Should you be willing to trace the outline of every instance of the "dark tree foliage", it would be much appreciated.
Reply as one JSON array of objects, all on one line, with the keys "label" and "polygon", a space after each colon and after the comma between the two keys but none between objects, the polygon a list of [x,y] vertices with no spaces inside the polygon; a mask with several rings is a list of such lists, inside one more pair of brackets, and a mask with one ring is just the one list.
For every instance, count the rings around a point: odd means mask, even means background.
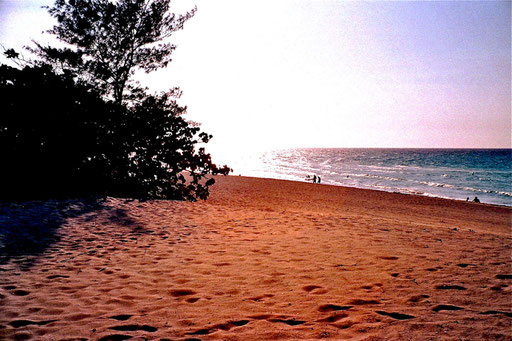
[{"label": "dark tree foliage", "polygon": [[71,73],[56,74],[49,65],[26,67],[22,70],[0,64],[0,99],[2,106],[0,117],[0,142],[3,163],[0,198],[4,200],[85,195],[109,195],[145,198],[161,198],[194,200],[207,198],[210,187],[215,181],[207,175],[226,174],[231,170],[227,167],[217,167],[203,148],[196,149],[197,143],[206,143],[211,137],[185,121],[181,115],[184,109],[166,95],[154,96],[139,93],[139,99],[135,105],[125,106],[103,99],[90,85],[76,84]]},{"label": "dark tree foliage", "polygon": [[194,15],[195,9],[183,16],[177,16],[169,12],[169,0],[56,0],[55,5],[47,10],[59,22],[50,32],[69,46],[64,48],[37,45],[33,50],[42,60],[27,64],[13,49],[5,49],[4,54],[9,58],[18,60],[18,65],[29,65],[22,70],[0,66],[0,98],[3,107],[0,113],[0,143],[7,174],[2,179],[4,185],[13,184],[18,188],[13,191],[4,190],[0,196],[6,199],[20,197],[74,196],[83,194],[194,200],[207,198],[210,186],[214,183],[213,175],[230,173],[228,166],[217,167],[203,148],[197,146],[208,142],[211,137],[182,118],[185,108],[178,105],[173,95],[179,88],[162,95],[151,95],[131,78],[136,70],[150,72],[167,65],[175,45],[165,41],[174,32],[183,28],[183,23]]},{"label": "dark tree foliage", "polygon": [[111,96],[119,105],[125,98],[125,90],[132,90],[138,87],[131,79],[136,70],[143,70],[148,73],[168,65],[171,60],[171,55],[176,46],[166,40],[175,32],[182,29],[185,22],[195,14],[195,8],[184,15],[176,15],[169,12],[170,0],[57,0],[54,6],[48,9],[50,14],[57,19],[58,24],[48,31],[70,47],[58,48],[36,44],[37,48],[33,50],[48,63],[55,67],[71,70],[89,84],[93,84],[103,93]]},{"label": "dark tree foliage", "polygon": [[79,194],[99,191],[104,182],[102,172],[106,167],[105,163],[95,161],[95,166],[91,162],[95,156],[102,154],[100,145],[104,137],[100,135],[105,132],[109,116],[115,111],[113,105],[104,102],[102,98],[90,88],[76,85],[70,74],[56,75],[49,66],[29,67],[20,70],[4,65],[0,65],[0,100],[2,104],[0,116],[0,140],[2,164],[1,190],[0,195],[1,199],[28,199],[46,197],[62,196],[69,191]]},{"label": "dark tree foliage", "polygon": [[125,108],[114,131],[115,148],[113,155],[123,155],[124,159],[120,162],[121,169],[112,168],[113,172],[112,177],[118,185],[113,191],[124,196],[130,196],[135,192],[140,197],[180,199],[191,200],[208,198],[209,188],[215,182],[213,178],[206,179],[208,175],[222,174],[227,175],[230,170],[227,166],[217,167],[203,148],[196,149],[197,143],[207,143],[212,136],[200,131],[199,127],[193,126],[183,119],[181,115],[185,109],[181,107],[167,95],[159,96],[145,96],[132,107]]}]

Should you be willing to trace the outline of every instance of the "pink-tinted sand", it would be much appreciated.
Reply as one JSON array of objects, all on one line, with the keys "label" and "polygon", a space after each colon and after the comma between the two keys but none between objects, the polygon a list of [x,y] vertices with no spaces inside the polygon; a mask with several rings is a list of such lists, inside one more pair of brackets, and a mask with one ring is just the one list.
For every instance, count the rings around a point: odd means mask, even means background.
[{"label": "pink-tinted sand", "polygon": [[512,338],[511,208],[307,183],[240,177],[219,177],[208,200],[203,202],[137,201],[111,198],[95,209],[66,209],[59,212],[61,219],[54,233],[57,238],[37,252],[19,252],[0,264],[0,339],[61,340],[120,340],[126,338],[156,340],[214,339],[231,340],[298,339],[411,340],[507,340]]}]

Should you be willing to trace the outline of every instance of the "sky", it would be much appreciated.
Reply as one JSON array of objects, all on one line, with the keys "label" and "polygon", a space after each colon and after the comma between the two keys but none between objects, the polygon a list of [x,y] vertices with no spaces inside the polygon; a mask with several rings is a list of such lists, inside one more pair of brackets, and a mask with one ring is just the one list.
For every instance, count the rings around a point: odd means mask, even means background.
[{"label": "sky", "polygon": [[[178,45],[171,64],[165,69],[140,77],[141,81],[155,91],[180,86],[184,93],[179,102],[188,107],[187,118],[202,123],[202,129],[214,136],[208,147],[209,151],[221,154],[298,147],[471,148],[511,148],[511,1],[392,1],[276,0],[245,1],[229,0],[177,0],[172,2],[175,13],[183,13],[197,5],[198,11],[171,40]],[[51,28],[53,21],[40,4],[53,4],[52,0],[0,0],[0,43],[8,48],[29,45],[31,40],[46,41],[50,37],[41,37],[41,31]]]}]

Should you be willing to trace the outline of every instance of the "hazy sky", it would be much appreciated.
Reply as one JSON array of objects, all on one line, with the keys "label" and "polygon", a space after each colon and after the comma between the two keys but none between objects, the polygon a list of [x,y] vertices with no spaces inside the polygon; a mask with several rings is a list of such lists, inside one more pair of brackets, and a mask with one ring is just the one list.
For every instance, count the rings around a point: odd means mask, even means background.
[{"label": "hazy sky", "polygon": [[[204,130],[214,135],[210,150],[221,150],[225,153],[237,150],[296,147],[511,147],[511,1],[379,2],[303,0],[244,1],[236,0],[182,0],[173,2],[178,13],[197,5],[199,11],[174,38],[178,46],[172,63],[168,68],[143,78],[145,83],[157,90],[180,86],[184,92],[181,102],[189,107],[187,118],[201,122]],[[8,47],[30,43],[30,38],[40,39],[38,33],[53,23],[44,10],[38,9],[41,3],[53,4],[53,1],[0,0],[0,43]]]}]

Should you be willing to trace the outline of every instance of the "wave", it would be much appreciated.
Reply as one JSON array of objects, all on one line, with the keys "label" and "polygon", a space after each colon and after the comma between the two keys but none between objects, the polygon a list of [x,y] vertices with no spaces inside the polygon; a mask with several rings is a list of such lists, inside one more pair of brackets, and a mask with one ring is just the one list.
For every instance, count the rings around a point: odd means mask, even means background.
[{"label": "wave", "polygon": [[[333,184],[338,184],[343,186],[356,184],[360,186],[369,187],[385,190],[396,191],[415,194],[424,194],[424,192],[417,189],[412,189],[408,187],[390,186],[383,184],[364,183],[347,180],[352,178],[361,179],[371,179],[399,183],[410,183],[414,188],[414,185],[422,185],[435,188],[443,188],[461,191],[467,191],[477,193],[482,193],[495,194],[512,197],[512,193],[507,191],[499,190],[482,189],[466,186],[459,186],[451,184],[432,181],[421,181],[373,174],[349,173],[343,173],[335,172],[317,167],[306,167],[299,169],[290,165],[273,167],[274,172],[267,173],[273,173],[280,178],[286,178],[292,180],[303,180],[303,174],[314,173],[318,174],[324,177],[324,182],[327,183],[328,181]],[[342,179],[336,180],[333,178],[340,178]],[[440,196],[438,195],[431,194],[435,196]]]},{"label": "wave", "polygon": [[495,190],[485,190],[477,189],[469,187],[463,187],[463,189],[470,191],[484,193],[498,194],[510,197],[512,197],[512,193],[510,192]]}]

